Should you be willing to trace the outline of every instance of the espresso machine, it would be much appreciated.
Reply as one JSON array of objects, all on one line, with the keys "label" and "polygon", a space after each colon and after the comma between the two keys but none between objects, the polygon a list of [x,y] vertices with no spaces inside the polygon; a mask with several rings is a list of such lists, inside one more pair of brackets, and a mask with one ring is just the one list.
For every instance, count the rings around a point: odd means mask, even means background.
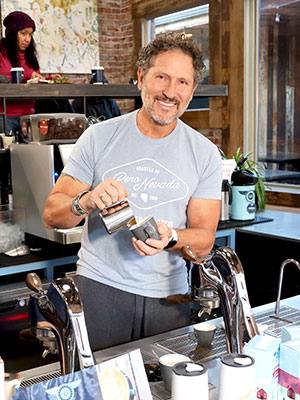
[{"label": "espresso machine", "polygon": [[82,228],[78,227],[67,229],[47,229],[44,224],[43,219],[43,212],[47,198],[63,168],[67,158],[73,147],[73,144],[42,144],[31,142],[27,144],[14,144],[10,145],[13,200],[14,208],[24,212],[18,214],[18,218],[15,222],[19,224],[25,233],[49,240],[59,243],[66,244],[79,243],[81,239]]},{"label": "espresso machine", "polygon": [[50,285],[47,291],[42,288],[41,280],[36,273],[28,273],[26,279],[26,285],[35,293],[30,296],[28,308],[32,333],[41,341],[46,348],[43,354],[43,358],[49,353],[55,354],[59,352],[62,376],[67,374],[95,365],[94,358],[90,347],[81,298],[77,287],[72,278],[68,277],[60,278],[53,281]]},{"label": "espresso machine", "polygon": [[87,126],[85,115],[72,113],[54,113],[50,114],[34,114],[21,117],[22,136],[25,143],[11,144],[10,149],[13,203],[14,208],[24,210],[20,219],[16,221],[22,228],[24,232],[41,238],[64,244],[79,243],[81,239],[82,228],[60,229],[48,229],[44,226],[43,215],[46,200],[62,170],[78,138],[83,132]]},{"label": "espresso machine", "polygon": [[246,343],[259,332],[255,319],[252,312],[248,295],[243,267],[236,253],[229,247],[221,247],[215,248],[205,259],[199,259],[194,251],[187,246],[182,248],[182,255],[187,260],[192,261],[192,266],[190,272],[190,295],[173,295],[168,297],[167,301],[171,303],[196,302],[204,307],[200,312],[210,314],[212,310],[220,305],[224,321],[226,338],[227,349],[228,353],[242,353],[245,342]]}]

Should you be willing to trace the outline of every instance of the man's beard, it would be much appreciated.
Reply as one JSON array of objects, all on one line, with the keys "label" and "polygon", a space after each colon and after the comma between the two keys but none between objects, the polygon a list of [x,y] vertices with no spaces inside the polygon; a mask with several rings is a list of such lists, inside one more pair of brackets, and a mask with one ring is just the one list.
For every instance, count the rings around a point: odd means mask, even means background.
[{"label": "man's beard", "polygon": [[[164,126],[172,124],[175,121],[184,113],[185,109],[181,110],[178,109],[176,114],[172,117],[167,119],[167,117],[163,116],[164,115],[159,116],[155,113],[154,108],[154,103],[152,103],[150,97],[146,95],[143,89],[141,93],[143,104],[146,110],[150,117],[154,122],[156,124],[160,126]],[[154,96],[154,101],[158,100],[165,101],[165,100],[174,101],[175,104],[180,104],[177,100],[173,99],[169,99],[165,95],[163,99],[161,97],[163,96]]]}]

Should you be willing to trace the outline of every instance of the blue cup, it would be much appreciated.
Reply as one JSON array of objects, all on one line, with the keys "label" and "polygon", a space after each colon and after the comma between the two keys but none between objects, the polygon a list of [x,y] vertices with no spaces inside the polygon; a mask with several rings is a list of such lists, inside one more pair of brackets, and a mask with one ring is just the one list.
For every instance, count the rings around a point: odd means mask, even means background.
[{"label": "blue cup", "polygon": [[18,84],[23,82],[24,70],[22,67],[14,67],[10,70],[12,78],[12,83],[16,83]]},{"label": "blue cup", "polygon": [[103,84],[104,82],[104,67],[100,66],[96,66],[91,69],[92,77],[93,84]]}]

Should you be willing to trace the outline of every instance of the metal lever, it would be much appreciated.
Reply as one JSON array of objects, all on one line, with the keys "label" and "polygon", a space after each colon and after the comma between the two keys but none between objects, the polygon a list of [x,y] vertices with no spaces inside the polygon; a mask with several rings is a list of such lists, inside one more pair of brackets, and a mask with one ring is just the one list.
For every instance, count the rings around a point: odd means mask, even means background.
[{"label": "metal lever", "polygon": [[53,285],[63,300],[65,304],[73,329],[74,333],[74,337],[77,347],[78,358],[80,369],[86,368],[95,365],[93,354],[90,347],[87,330],[84,317],[83,307],[78,289],[71,278],[62,278],[54,281]]},{"label": "metal lever", "polygon": [[25,282],[26,282],[27,287],[33,291],[38,293],[45,294],[45,292],[43,288],[42,287],[42,283],[38,275],[37,274],[32,272],[27,274]]},{"label": "metal lever", "polygon": [[286,259],[286,260],[282,262],[280,269],[279,284],[278,288],[278,292],[275,309],[275,314],[279,314],[280,302],[282,285],[283,275],[284,269],[286,265],[290,263],[294,263],[298,268],[300,271],[300,266],[299,262],[294,259]]},{"label": "metal lever", "polygon": [[194,262],[200,261],[199,260],[195,252],[188,246],[183,246],[181,249],[181,253],[184,259]]}]

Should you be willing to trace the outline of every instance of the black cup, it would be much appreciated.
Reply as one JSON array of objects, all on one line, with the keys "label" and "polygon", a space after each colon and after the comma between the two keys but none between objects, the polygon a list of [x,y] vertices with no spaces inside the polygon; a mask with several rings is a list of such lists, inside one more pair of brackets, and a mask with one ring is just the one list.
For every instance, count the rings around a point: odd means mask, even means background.
[{"label": "black cup", "polygon": [[130,227],[129,229],[131,232],[136,238],[145,242],[148,238],[153,238],[159,240],[160,240],[160,236],[157,230],[158,228],[156,222],[153,217],[149,216],[144,219],[138,223]]},{"label": "black cup", "polygon": [[103,84],[104,82],[104,68],[100,66],[96,66],[98,67],[93,67],[91,70],[92,76],[92,80],[94,84]]},{"label": "black cup", "polygon": [[23,82],[24,70],[22,67],[14,67],[10,70],[12,78],[12,83],[16,83],[18,84]]}]

